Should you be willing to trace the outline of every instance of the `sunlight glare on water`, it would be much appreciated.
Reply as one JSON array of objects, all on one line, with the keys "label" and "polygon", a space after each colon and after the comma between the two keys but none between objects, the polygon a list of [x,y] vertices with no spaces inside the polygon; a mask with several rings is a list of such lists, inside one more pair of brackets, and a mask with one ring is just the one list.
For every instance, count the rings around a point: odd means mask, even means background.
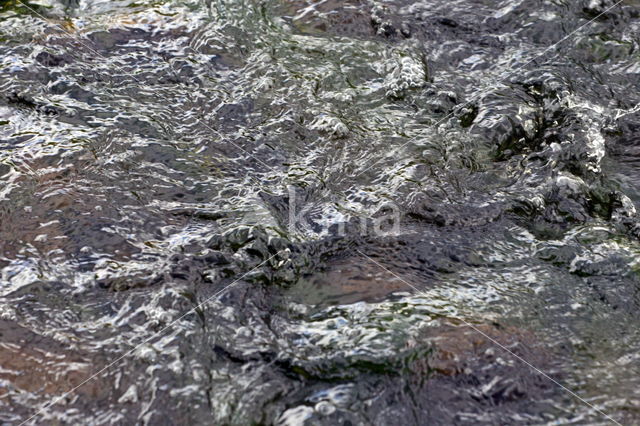
[{"label": "sunlight glare on water", "polygon": [[[113,424],[125,423],[306,424],[427,424],[599,423],[609,419],[632,425],[640,418],[639,300],[638,151],[638,1],[523,1],[235,0],[169,1],[11,0],[0,5],[0,423]],[[514,354],[548,374],[557,384],[520,362]],[[97,378],[82,382],[127,353]]]}]

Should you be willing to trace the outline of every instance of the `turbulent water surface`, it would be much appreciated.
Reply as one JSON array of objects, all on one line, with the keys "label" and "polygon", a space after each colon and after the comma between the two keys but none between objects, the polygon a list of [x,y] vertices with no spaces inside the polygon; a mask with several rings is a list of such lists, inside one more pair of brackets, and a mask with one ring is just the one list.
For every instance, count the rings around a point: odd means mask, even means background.
[{"label": "turbulent water surface", "polygon": [[5,0],[0,2],[0,419],[2,424],[324,424],[637,424],[640,420],[640,223],[635,209],[640,200],[640,2],[636,0],[416,0],[138,0]]}]

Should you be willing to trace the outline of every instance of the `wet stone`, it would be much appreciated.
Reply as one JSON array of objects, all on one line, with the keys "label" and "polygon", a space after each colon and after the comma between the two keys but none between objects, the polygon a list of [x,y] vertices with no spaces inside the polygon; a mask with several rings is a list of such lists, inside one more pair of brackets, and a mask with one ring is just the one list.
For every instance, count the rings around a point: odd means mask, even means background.
[{"label": "wet stone", "polygon": [[64,55],[53,54],[45,51],[39,53],[35,58],[38,62],[45,66],[50,67],[60,67],[72,63],[73,61],[72,57],[69,55],[62,54]]},{"label": "wet stone", "polygon": [[636,424],[640,411],[638,262],[640,227],[636,211],[640,202],[637,31],[638,10],[632,2],[470,2],[466,0],[321,1],[309,0],[164,2],[83,2],[51,0],[31,11],[13,1],[0,5],[0,276],[0,423],[18,424],[96,370],[119,358],[117,365],[34,419],[35,423],[70,424],[548,424],[599,424],[607,419],[516,359],[502,345],[623,424]]}]

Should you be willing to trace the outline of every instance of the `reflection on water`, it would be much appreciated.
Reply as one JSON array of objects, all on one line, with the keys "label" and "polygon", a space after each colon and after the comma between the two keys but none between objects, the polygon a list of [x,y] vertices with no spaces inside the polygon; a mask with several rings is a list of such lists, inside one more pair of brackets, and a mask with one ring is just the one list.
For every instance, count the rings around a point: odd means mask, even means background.
[{"label": "reflection on water", "polygon": [[[0,421],[16,425],[36,414],[33,423],[248,423],[307,424],[468,423],[594,423],[607,421],[602,412],[627,425],[640,419],[638,285],[637,156],[638,4],[635,0],[570,2],[468,1],[154,1],[45,1],[0,3]],[[372,226],[391,204],[399,216],[398,228],[381,235]],[[577,399],[500,348],[501,344],[583,398]],[[71,393],[63,394],[126,353],[118,363]],[[397,277],[421,289],[418,294]]]}]

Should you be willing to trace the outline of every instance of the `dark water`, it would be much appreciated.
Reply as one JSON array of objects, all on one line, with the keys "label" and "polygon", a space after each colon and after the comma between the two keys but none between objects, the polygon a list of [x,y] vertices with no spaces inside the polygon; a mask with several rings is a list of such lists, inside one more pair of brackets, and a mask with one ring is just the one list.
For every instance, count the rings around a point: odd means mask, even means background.
[{"label": "dark water", "polygon": [[[292,0],[129,1],[81,0],[25,2],[0,0],[0,421],[4,424],[301,424],[599,424],[640,422],[639,222],[635,207],[640,201],[640,2],[636,1],[334,1]],[[377,233],[376,220],[392,211],[390,226]],[[103,374],[75,388],[104,367]]]}]

